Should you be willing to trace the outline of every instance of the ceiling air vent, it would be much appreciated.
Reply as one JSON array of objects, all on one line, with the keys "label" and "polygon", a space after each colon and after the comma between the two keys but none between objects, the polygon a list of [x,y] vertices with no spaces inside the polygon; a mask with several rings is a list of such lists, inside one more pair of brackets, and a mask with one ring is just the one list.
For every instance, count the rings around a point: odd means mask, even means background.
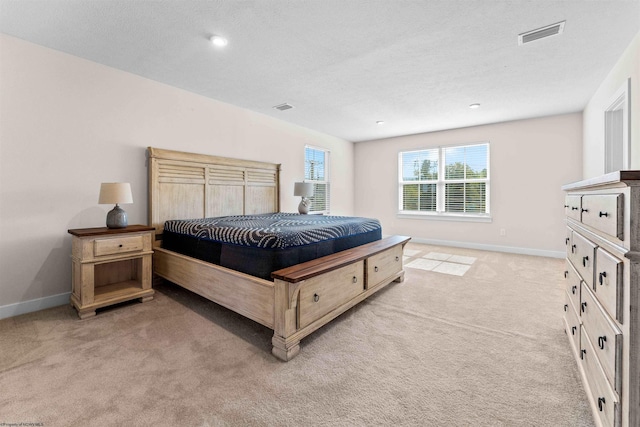
[{"label": "ceiling air vent", "polygon": [[538,29],[523,33],[518,35],[518,44],[521,45],[544,38],[556,35],[562,34],[566,20],[558,23],[543,27]]},{"label": "ceiling air vent", "polygon": [[283,111],[294,108],[293,106],[287,103],[282,103],[284,104],[277,105],[272,108],[282,111]]}]

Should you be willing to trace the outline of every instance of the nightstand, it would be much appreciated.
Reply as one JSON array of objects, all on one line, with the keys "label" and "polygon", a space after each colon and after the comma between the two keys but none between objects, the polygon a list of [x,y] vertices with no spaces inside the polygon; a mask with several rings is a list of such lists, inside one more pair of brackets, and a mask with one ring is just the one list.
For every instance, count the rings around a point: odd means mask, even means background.
[{"label": "nightstand", "polygon": [[132,225],[121,229],[98,228],[74,229],[67,230],[73,236],[72,245],[72,294],[70,300],[72,306],[76,308],[81,319],[94,316],[96,309],[136,298],[145,303],[153,298],[152,279],[152,259],[153,227],[138,225]]}]

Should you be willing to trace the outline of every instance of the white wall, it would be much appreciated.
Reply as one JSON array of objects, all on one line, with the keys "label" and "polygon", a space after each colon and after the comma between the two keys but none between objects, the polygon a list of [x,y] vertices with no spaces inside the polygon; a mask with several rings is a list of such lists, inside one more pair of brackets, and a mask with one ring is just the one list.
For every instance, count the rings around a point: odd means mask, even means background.
[{"label": "white wall", "polygon": [[610,107],[616,91],[631,77],[631,128],[630,135],[631,157],[631,169],[640,169],[640,33],[638,33],[588,103],[584,111],[584,163],[583,167],[585,179],[601,175],[605,172],[604,157],[604,111]]},{"label": "white wall", "polygon": [[304,144],[331,149],[332,214],[353,215],[353,143],[312,131],[130,74],[0,34],[0,318],[49,305],[66,302],[71,289],[70,244],[69,228],[104,227],[106,212],[112,207],[97,205],[100,182],[109,181],[131,182],[135,204],[122,206],[128,213],[130,224],[147,223],[147,173],[145,154],[146,146],[281,163],[281,208],[285,211],[297,211],[298,199],[293,196],[293,182],[303,178]]},{"label": "white wall", "polygon": [[[582,114],[572,114],[503,123],[357,143],[355,153],[355,209],[356,215],[375,216],[381,220],[384,234],[399,234],[413,236],[416,240],[461,246],[555,256],[561,256],[564,251],[563,237],[565,233],[562,185],[582,179]],[[491,207],[492,223],[486,223],[397,218],[398,184],[397,157],[399,151],[476,142],[490,141]],[[500,236],[500,229],[505,229],[506,235]]]}]

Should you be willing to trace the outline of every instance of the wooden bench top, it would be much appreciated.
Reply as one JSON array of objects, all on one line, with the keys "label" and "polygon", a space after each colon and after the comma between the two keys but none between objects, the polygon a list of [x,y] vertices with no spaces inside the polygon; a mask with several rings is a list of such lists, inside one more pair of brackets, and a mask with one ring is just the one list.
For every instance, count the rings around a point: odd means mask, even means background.
[{"label": "wooden bench top", "polygon": [[410,237],[404,236],[390,236],[383,239],[339,252],[279,270],[272,273],[272,278],[295,283],[317,276],[323,273],[337,269],[347,265],[364,259],[400,244],[405,245],[410,239]]}]

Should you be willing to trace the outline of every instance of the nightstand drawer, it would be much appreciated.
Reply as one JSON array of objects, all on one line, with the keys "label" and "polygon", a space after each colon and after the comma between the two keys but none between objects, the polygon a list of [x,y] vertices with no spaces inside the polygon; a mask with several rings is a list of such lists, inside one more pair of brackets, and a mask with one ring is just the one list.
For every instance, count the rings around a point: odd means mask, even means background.
[{"label": "nightstand drawer", "polygon": [[94,242],[94,257],[139,251],[142,251],[144,246],[143,235],[137,236],[102,239],[96,239]]}]

